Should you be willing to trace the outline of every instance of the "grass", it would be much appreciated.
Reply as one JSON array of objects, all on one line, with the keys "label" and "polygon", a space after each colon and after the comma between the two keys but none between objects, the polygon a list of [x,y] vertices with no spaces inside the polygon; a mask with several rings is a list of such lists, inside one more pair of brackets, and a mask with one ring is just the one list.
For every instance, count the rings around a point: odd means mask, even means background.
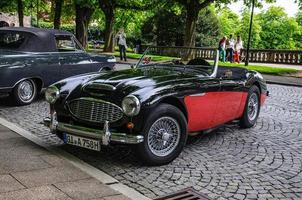
[{"label": "grass", "polygon": [[[274,75],[280,76],[288,74],[294,74],[300,72],[299,70],[286,68],[272,67],[268,66],[254,65],[245,66],[244,64],[230,63],[224,63],[220,62],[219,65],[221,67],[236,67],[245,68],[249,70],[253,70],[263,74]],[[215,63],[212,60],[211,64]]]},{"label": "grass", "polygon": [[[219,65],[221,67],[236,67],[245,68],[249,70],[253,70],[263,74],[274,75],[280,76],[290,74],[294,74],[300,72],[299,70],[286,68],[275,67],[256,65],[250,65],[246,67],[244,64],[230,63],[224,63],[220,62]],[[176,59],[176,57],[160,56],[156,55],[150,55],[150,56],[152,59],[152,61],[164,61],[169,60]],[[127,52],[127,58],[131,59],[135,59],[139,60],[142,55],[143,54],[139,54]],[[119,57],[119,52],[115,52],[113,55],[117,57]],[[215,62],[211,61],[209,62],[212,64]]]},{"label": "grass", "polygon": [[[161,56],[155,55],[147,55],[150,56],[152,61],[165,61],[175,59],[177,58],[175,57]],[[132,59],[137,59],[137,60],[141,58],[142,54],[130,53],[127,52],[127,58]],[[119,57],[120,53],[119,55],[119,52],[115,52],[113,55],[117,57]]]}]

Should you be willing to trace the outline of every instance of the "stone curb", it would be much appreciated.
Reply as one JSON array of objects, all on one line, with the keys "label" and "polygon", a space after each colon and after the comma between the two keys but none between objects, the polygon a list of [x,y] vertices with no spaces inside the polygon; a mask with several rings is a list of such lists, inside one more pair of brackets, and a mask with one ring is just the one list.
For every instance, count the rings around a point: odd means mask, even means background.
[{"label": "stone curb", "polygon": [[279,82],[278,81],[266,80],[266,83],[271,84],[280,85],[289,86],[298,87],[302,87],[302,84],[289,83]]},{"label": "stone curb", "polygon": [[28,131],[0,117],[0,124],[4,126],[18,134],[24,137],[38,145],[46,149],[51,152],[55,155],[66,160],[67,161],[84,172],[106,185],[108,187],[117,191],[131,199],[136,200],[152,200],[147,197],[133,189],[121,183],[109,175],[98,169],[86,163],[73,155],[72,155],[67,152],[60,149],[56,146],[53,146],[46,144],[39,138]]}]

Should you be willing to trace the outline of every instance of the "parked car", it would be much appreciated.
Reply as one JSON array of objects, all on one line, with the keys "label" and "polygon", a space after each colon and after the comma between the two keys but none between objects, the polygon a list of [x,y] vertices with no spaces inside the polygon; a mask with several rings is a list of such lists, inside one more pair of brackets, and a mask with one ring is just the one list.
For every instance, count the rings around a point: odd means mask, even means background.
[{"label": "parked car", "polygon": [[11,94],[17,104],[21,105],[30,104],[42,89],[62,79],[75,75],[103,70],[110,70],[114,67],[116,60],[114,56],[100,55],[95,55],[87,54],[72,33],[64,31],[51,29],[29,28],[6,27],[0,29],[0,94]]},{"label": "parked car", "polygon": [[176,60],[163,63],[152,63],[151,58],[145,55],[136,66],[131,69],[102,73],[94,73],[65,79],[49,87],[46,91],[46,99],[50,104],[50,117],[43,120],[45,124],[67,144],[73,145],[99,151],[102,145],[119,143],[136,145],[138,154],[145,163],[153,165],[162,165],[170,162],[178,156],[184,147],[188,136],[204,131],[210,130],[238,118],[241,127],[249,128],[255,125],[260,111],[260,106],[264,104],[267,94],[267,87],[263,78],[259,73],[241,68],[218,68],[218,53],[215,62],[215,67],[210,66],[205,60],[195,59],[186,64]]}]

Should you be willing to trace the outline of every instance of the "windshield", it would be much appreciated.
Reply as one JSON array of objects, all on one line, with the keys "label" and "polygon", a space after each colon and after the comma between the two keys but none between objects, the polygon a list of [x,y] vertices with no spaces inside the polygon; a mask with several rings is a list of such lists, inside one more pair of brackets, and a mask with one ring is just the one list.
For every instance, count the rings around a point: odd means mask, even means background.
[{"label": "windshield", "polygon": [[25,43],[26,37],[25,35],[21,33],[7,32],[0,32],[0,49],[1,49],[17,50],[18,49]]},{"label": "windshield", "polygon": [[161,52],[156,52],[160,49],[157,48],[149,47],[142,55],[135,67],[146,67],[150,66],[154,67],[155,66],[166,67],[175,68],[194,71],[201,71],[205,72],[209,75],[211,75],[214,70],[215,58],[214,56],[214,61],[207,60],[200,58],[195,58],[187,60],[182,59],[185,56],[178,57],[158,56]]}]

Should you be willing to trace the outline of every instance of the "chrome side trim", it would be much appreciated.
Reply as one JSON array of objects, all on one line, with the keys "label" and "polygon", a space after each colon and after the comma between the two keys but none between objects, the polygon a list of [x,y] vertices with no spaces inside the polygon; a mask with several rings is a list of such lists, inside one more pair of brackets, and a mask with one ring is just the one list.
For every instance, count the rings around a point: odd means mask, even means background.
[{"label": "chrome side trim", "polygon": [[205,93],[197,93],[199,94],[195,94],[189,95],[192,97],[198,97],[205,96],[207,94]]}]

